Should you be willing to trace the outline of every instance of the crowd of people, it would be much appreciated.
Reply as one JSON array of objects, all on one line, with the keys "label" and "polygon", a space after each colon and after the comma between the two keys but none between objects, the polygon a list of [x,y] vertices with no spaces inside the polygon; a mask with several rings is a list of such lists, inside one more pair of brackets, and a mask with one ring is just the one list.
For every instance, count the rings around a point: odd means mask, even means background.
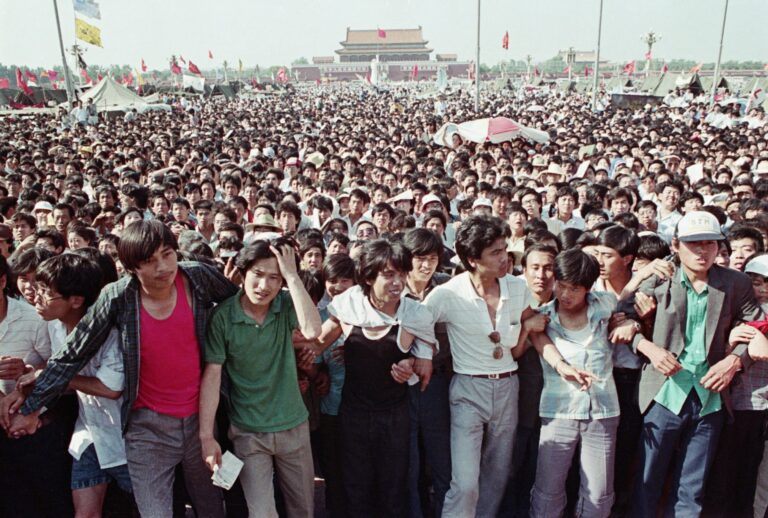
[{"label": "crowd of people", "polygon": [[[582,95],[507,88],[482,92],[482,115],[502,115],[550,134],[549,142],[473,143],[454,133],[448,145],[433,138],[444,122],[475,118],[468,91],[435,98],[402,87],[376,91],[348,85],[330,85],[250,98],[171,100],[173,111],[117,116],[21,116],[0,118],[0,505],[0,517],[184,516],[186,505],[199,517],[245,516],[424,517],[767,517],[768,510],[768,223],[768,128],[762,111],[673,99],[662,105],[620,110],[606,101],[598,113]],[[236,485],[226,492],[213,483],[229,450],[244,463]],[[324,479],[324,510],[315,507],[316,479]]]}]

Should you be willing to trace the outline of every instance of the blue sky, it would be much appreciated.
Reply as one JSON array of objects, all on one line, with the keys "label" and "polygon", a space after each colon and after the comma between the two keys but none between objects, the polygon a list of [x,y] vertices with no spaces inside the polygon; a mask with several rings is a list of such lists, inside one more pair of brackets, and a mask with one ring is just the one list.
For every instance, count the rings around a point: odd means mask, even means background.
[{"label": "blue sky", "polygon": [[[103,49],[90,46],[85,60],[96,65],[125,64],[137,66],[142,56],[150,68],[166,68],[169,55],[180,54],[205,69],[220,65],[225,58],[234,67],[240,58],[247,67],[286,64],[301,56],[332,55],[344,38],[347,25],[353,28],[407,28],[422,25],[425,37],[437,53],[457,53],[460,59],[473,59],[476,35],[476,0],[217,0],[101,0]],[[663,35],[654,52],[654,58],[714,62],[717,55],[724,0],[604,0],[602,54],[607,60],[622,61],[641,57],[645,51],[640,37],[651,28]],[[584,51],[595,48],[599,0],[482,0],[481,33],[481,62],[492,64],[504,59],[523,59],[528,54],[540,62],[571,46]],[[0,24],[0,61],[7,65],[51,66],[60,63],[52,0],[1,0],[3,14]],[[768,61],[768,40],[765,36],[765,25],[768,20],[768,0],[731,0],[722,59]],[[70,0],[58,0],[66,47],[74,42],[74,11]],[[510,32],[510,50],[500,48],[504,31]],[[206,57],[209,49],[214,53],[214,62]]]}]

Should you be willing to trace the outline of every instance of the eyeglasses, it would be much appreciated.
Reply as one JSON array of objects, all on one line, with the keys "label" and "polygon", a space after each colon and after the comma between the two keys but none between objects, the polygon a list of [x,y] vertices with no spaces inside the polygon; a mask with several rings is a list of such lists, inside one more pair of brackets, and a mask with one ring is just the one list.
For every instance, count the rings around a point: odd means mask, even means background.
[{"label": "eyeglasses", "polygon": [[55,300],[64,298],[65,297],[60,295],[56,296],[51,296],[49,291],[44,289],[35,289],[35,294],[37,298],[38,298],[47,305],[48,304]]}]

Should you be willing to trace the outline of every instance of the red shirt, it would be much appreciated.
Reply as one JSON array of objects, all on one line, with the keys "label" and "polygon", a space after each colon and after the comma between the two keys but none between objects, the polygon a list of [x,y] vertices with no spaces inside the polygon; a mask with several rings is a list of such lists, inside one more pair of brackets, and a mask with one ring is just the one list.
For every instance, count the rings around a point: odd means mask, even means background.
[{"label": "red shirt", "polygon": [[140,312],[140,339],[139,343],[140,355],[138,396],[132,408],[148,408],[158,413],[181,418],[196,414],[199,410],[199,397],[201,376],[200,353],[196,336],[192,310],[188,302],[181,271],[178,271],[175,281],[177,302],[170,316],[162,320],[157,319],[150,315],[142,305]]}]

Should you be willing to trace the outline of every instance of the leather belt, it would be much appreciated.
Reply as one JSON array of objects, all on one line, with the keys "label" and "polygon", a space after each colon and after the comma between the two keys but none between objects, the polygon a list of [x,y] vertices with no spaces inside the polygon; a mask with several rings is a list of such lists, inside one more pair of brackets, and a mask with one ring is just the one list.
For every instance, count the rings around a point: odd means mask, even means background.
[{"label": "leather belt", "polygon": [[514,376],[518,374],[517,370],[513,371],[505,372],[502,373],[484,374],[470,374],[469,376],[476,378],[489,379],[495,380],[500,379],[505,379]]}]

